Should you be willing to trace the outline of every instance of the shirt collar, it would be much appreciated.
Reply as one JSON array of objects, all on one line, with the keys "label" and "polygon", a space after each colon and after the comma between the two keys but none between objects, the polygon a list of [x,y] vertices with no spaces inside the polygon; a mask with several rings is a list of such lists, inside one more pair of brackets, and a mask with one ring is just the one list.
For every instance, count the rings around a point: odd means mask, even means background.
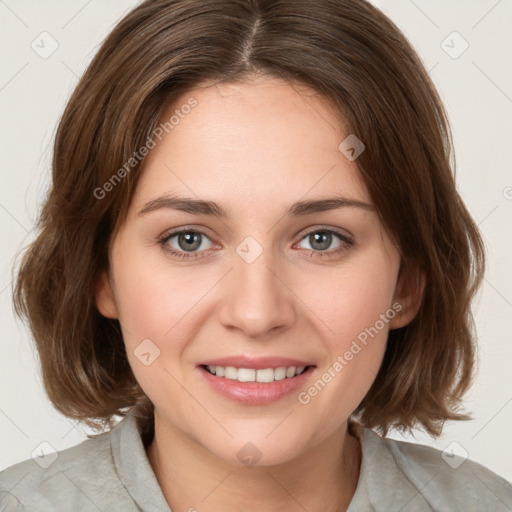
[{"label": "shirt collar", "polygon": [[346,512],[357,512],[364,510],[379,512],[387,512],[392,509],[411,510],[418,512],[431,512],[431,508],[424,499],[416,486],[411,483],[398,466],[394,456],[392,447],[394,443],[393,439],[383,438],[374,431],[356,423],[354,427],[355,434],[360,438],[362,449],[362,458],[359,478],[357,488]]},{"label": "shirt collar", "polygon": [[146,453],[137,423],[134,409],[131,409],[126,415],[111,431],[111,448],[115,467],[120,479],[128,492],[140,509],[145,512],[172,512],[164,497]]}]

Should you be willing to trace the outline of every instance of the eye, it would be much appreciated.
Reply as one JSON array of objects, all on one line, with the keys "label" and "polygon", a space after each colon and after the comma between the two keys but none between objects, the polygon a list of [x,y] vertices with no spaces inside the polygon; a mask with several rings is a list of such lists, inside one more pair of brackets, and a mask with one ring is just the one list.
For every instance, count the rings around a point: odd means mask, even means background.
[{"label": "eye", "polygon": [[[350,248],[353,244],[353,240],[347,236],[336,230],[332,229],[320,229],[316,229],[308,232],[302,237],[301,242],[307,241],[312,247],[310,251],[310,257],[317,256],[323,259],[339,256],[342,253]],[[341,241],[334,249],[328,251],[325,249],[328,249],[336,238]]]},{"label": "eye", "polygon": [[[158,239],[159,246],[174,259],[194,259],[200,256],[202,252],[208,251],[212,246],[211,240],[204,232],[189,228],[182,228],[182,229],[165,234]],[[303,235],[299,243],[306,241],[312,246],[311,249],[307,249],[310,257],[320,257],[321,259],[335,257],[347,250],[354,244],[353,240],[346,235],[332,228],[318,228]],[[339,242],[335,249],[327,250],[337,238]],[[210,240],[211,245],[205,247],[204,240]],[[174,243],[170,243],[174,239]]]},{"label": "eye", "polygon": [[[196,251],[200,249],[205,250],[204,243],[203,245],[204,239],[209,239],[206,234],[200,231],[189,229],[182,229],[163,236],[158,241],[163,250],[171,254],[171,256],[180,259],[195,258],[199,255]],[[175,244],[177,248],[169,243],[173,238],[176,238]]]}]

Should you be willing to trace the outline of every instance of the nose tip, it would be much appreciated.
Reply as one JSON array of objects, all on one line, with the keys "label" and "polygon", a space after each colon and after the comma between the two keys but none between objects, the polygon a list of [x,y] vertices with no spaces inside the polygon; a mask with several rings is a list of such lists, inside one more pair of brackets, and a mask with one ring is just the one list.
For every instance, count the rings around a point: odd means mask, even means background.
[{"label": "nose tip", "polygon": [[[271,268],[269,260],[261,255],[248,264],[246,259],[241,257],[237,263],[232,276],[227,281],[226,299],[223,303],[219,317],[222,324],[227,327],[234,327],[242,330],[246,336],[253,338],[260,337],[291,324],[294,318],[292,299],[293,295],[285,285],[277,272]],[[246,254],[254,254],[255,246],[248,241]]]}]

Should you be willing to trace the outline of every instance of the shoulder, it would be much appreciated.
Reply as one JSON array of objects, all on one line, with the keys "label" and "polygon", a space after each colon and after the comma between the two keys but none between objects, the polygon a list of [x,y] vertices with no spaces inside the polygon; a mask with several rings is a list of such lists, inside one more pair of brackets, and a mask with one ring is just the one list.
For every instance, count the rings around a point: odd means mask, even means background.
[{"label": "shoulder", "polygon": [[80,444],[64,450],[48,454],[41,458],[24,460],[7,468],[0,472],[0,510],[7,512],[15,512],[29,510],[47,511],[66,510],[98,510],[98,505],[103,508],[105,504],[111,504],[113,508],[126,496],[126,492],[116,473],[111,451],[110,431],[85,440]]},{"label": "shoulder", "polygon": [[[381,437],[371,430],[364,429],[364,441],[371,466],[367,472],[373,479],[371,487],[378,492],[386,492],[382,484],[394,486],[393,490],[388,490],[387,495],[393,495],[393,499],[403,499],[409,505],[404,510],[422,510],[421,504],[428,506],[425,510],[449,511],[503,511],[512,510],[512,484],[484,466],[468,458],[457,456],[451,451],[443,451],[425,445]],[[377,478],[381,478],[381,486],[374,484]]]}]

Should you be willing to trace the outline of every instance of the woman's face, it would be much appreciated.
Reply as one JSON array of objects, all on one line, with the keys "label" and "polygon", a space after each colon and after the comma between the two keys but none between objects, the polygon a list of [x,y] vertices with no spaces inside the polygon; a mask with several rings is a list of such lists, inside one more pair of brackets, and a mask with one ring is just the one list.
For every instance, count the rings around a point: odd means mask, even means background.
[{"label": "woman's face", "polygon": [[[268,77],[249,84],[227,84],[195,89],[182,96],[162,117],[162,124],[175,115],[163,137],[149,153],[127,218],[110,247],[111,276],[101,280],[96,296],[99,309],[106,317],[119,318],[130,364],[141,387],[155,405],[157,417],[172,429],[228,462],[239,464],[249,455],[267,465],[296,459],[346,426],[346,420],[367,393],[381,365],[389,329],[408,323],[408,307],[395,293],[400,262],[398,251],[385,233],[349,152],[338,147],[349,134],[342,131],[330,105],[309,89]],[[283,368],[307,366],[300,376],[283,378],[284,370],[256,372],[257,369]],[[164,199],[170,197],[208,203],[176,209]],[[225,370],[225,376],[209,374],[203,364],[246,369],[250,371]],[[320,202],[331,198],[343,201],[324,204],[321,208],[293,207],[296,203]],[[257,377],[275,382],[239,382]],[[223,211],[225,217],[210,214]]]}]

